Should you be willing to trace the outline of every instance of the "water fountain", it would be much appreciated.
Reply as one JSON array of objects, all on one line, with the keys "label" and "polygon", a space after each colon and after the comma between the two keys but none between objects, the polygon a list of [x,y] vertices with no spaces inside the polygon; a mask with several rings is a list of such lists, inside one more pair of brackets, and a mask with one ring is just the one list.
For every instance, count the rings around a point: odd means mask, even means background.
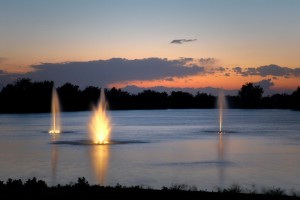
[{"label": "water fountain", "polygon": [[89,125],[89,132],[92,139],[93,144],[108,144],[110,138],[109,138],[111,130],[110,119],[107,114],[106,112],[107,108],[107,104],[105,98],[104,90],[102,88],[101,90],[100,99],[97,108],[94,108],[94,111],[91,119]]},{"label": "water fountain", "polygon": [[222,128],[223,122],[223,110],[226,109],[227,105],[226,107],[226,99],[223,91],[220,91],[218,97],[218,101],[219,117],[219,129],[218,134],[223,134],[225,133]]},{"label": "water fountain", "polygon": [[60,123],[60,109],[58,96],[55,88],[53,86],[52,95],[52,107],[51,105],[52,117],[51,130],[49,130],[49,133],[55,135],[59,134],[61,132]]}]

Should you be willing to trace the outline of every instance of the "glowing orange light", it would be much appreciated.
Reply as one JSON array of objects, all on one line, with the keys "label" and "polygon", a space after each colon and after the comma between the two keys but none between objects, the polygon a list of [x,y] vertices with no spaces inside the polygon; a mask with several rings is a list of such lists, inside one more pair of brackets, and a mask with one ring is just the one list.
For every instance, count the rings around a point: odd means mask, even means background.
[{"label": "glowing orange light", "polygon": [[111,130],[110,122],[110,118],[108,116],[106,112],[107,106],[105,99],[104,91],[103,90],[101,91],[100,100],[98,106],[94,111],[91,119],[89,125],[89,131],[93,141],[96,144],[105,144],[109,143],[109,138]]}]

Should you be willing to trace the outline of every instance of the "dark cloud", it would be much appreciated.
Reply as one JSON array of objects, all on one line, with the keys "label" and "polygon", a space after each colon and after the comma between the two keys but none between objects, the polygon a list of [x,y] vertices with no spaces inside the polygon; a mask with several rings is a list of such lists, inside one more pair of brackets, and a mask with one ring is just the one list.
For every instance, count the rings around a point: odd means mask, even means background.
[{"label": "dark cloud", "polygon": [[200,73],[204,73],[204,68],[198,66],[186,67],[182,59],[176,60],[172,60],[157,58],[151,58],[130,60],[117,58],[106,60],[100,60],[84,62],[49,63],[43,63],[31,67],[35,70],[22,76],[34,80],[42,81],[45,80],[53,80],[58,85],[68,82],[82,86],[92,85],[99,86],[106,86],[118,82],[138,80],[144,80],[167,79],[171,80],[170,77],[183,77]]},{"label": "dark cloud", "polygon": [[174,78],[172,77],[168,77],[164,79],[167,81],[174,81]]},{"label": "dark cloud", "polygon": [[1,70],[0,71],[0,89],[5,86],[9,83],[11,83],[16,80],[17,80],[17,74],[8,73],[8,72]]},{"label": "dark cloud", "polygon": [[274,85],[274,81],[273,83],[271,79],[265,79],[263,80],[262,80],[258,82],[254,83],[254,85],[259,85],[265,90],[270,89],[272,85],[273,87]]},{"label": "dark cloud", "polygon": [[188,42],[193,42],[197,40],[198,39],[175,39],[173,40],[169,43],[174,44],[182,44]]},{"label": "dark cloud", "polygon": [[275,85],[273,81],[272,83],[272,79],[264,79],[258,82],[255,82],[254,85],[258,85],[262,87],[264,91],[264,94],[262,95],[266,96],[271,95],[277,93],[276,91],[271,88],[271,87]]},{"label": "dark cloud", "polygon": [[6,75],[7,73],[3,70],[0,69],[0,75]]},{"label": "dark cloud", "polygon": [[297,69],[293,69],[293,74],[296,76],[300,76],[300,68],[295,68]]},{"label": "dark cloud", "polygon": [[257,72],[262,76],[266,76],[270,75],[275,76],[286,76],[291,74],[292,72],[293,71],[289,68],[285,67],[281,67],[277,65],[271,64],[272,65],[262,66],[257,68]]},{"label": "dark cloud", "polygon": [[234,70],[233,71],[239,74],[242,72],[242,68],[240,67],[236,67],[232,69]]},{"label": "dark cloud", "polygon": [[216,63],[216,59],[214,58],[200,58],[199,61],[200,65],[211,65]]},{"label": "dark cloud", "polygon": [[292,76],[300,76],[300,68],[296,68],[294,69],[286,67],[282,67],[274,64],[270,64],[270,65],[263,66],[255,68],[247,68],[243,70],[242,68],[238,67],[233,68],[233,71],[237,73],[237,74],[241,74],[243,76],[249,76],[256,75],[264,77],[268,76],[279,77],[284,77],[288,78]]},{"label": "dark cloud", "polygon": [[193,58],[181,57],[180,56],[180,61],[184,62],[182,63],[192,62],[196,59]]},{"label": "dark cloud", "polygon": [[224,72],[227,70],[223,67],[218,67],[214,69],[216,70],[214,71]]},{"label": "dark cloud", "polygon": [[243,76],[255,75],[259,75],[258,70],[257,72],[257,68],[249,67],[251,68],[246,68],[246,70],[241,73]]}]

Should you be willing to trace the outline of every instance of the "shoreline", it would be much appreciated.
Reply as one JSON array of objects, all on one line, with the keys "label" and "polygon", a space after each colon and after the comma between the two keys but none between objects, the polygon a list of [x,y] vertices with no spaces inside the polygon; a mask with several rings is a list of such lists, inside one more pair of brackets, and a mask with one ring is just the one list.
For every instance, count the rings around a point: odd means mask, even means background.
[{"label": "shoreline", "polygon": [[19,179],[9,179],[5,182],[0,180],[0,199],[18,199],[22,198],[29,199],[63,199],[70,198],[74,199],[85,198],[116,199],[124,198],[122,199],[160,198],[206,199],[239,199],[243,200],[254,199],[266,199],[277,200],[285,199],[298,200],[300,197],[295,191],[294,194],[286,194],[285,190],[278,188],[273,188],[266,190],[262,193],[258,193],[255,191],[244,192],[240,186],[234,185],[229,188],[216,191],[211,191],[199,190],[196,188],[189,188],[185,185],[174,185],[170,187],[163,187],[160,189],[145,188],[142,186],[123,186],[119,184],[112,186],[90,185],[86,179],[83,177],[78,179],[76,183],[68,184],[64,185],[48,186],[45,181],[34,178],[23,181]]}]

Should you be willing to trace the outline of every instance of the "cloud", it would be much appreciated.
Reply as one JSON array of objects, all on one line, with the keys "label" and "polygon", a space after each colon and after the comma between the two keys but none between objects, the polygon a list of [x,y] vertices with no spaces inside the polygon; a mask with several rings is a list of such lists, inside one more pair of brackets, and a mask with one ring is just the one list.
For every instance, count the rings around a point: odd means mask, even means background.
[{"label": "cloud", "polygon": [[9,83],[11,83],[16,80],[17,80],[17,74],[11,73],[9,73],[3,70],[0,70],[0,89],[5,86]]},{"label": "cloud", "polygon": [[190,58],[180,57],[179,61],[181,61],[182,65],[183,65],[187,67],[199,66],[204,67],[208,70],[211,68],[212,68],[216,67],[217,61],[215,58]]},{"label": "cloud", "polygon": [[258,71],[259,75],[264,76],[272,75],[273,76],[286,76],[291,74],[292,72],[293,71],[289,68],[285,67],[281,67],[277,65],[271,64],[272,65],[262,66],[257,68],[257,73]]},{"label": "cloud", "polygon": [[288,78],[292,76],[296,76],[296,77],[300,76],[300,68],[294,68],[296,69],[286,67],[282,67],[274,64],[270,64],[270,65],[261,66],[256,68],[250,67],[252,68],[247,68],[243,70],[242,68],[238,67],[233,68],[233,71],[236,73],[246,77],[247,76],[251,76],[256,75],[264,77],[268,76],[279,77],[284,77]]},{"label": "cloud", "polygon": [[296,76],[300,76],[300,68],[295,68],[297,69],[293,69],[293,74]]},{"label": "cloud", "polygon": [[242,68],[240,67],[236,67],[232,69],[234,70],[233,71],[239,74],[242,73]]},{"label": "cloud", "polygon": [[291,94],[292,92],[292,90],[286,89],[280,90],[276,89],[278,90],[271,89],[273,88],[271,87],[275,85],[273,81],[272,83],[272,79],[264,79],[258,82],[255,82],[254,85],[258,85],[262,87],[264,90],[264,94],[262,95],[266,96],[271,95],[278,93],[284,93]]},{"label": "cloud", "polygon": [[165,80],[168,81],[174,81],[174,78],[172,77],[166,77]]},{"label": "cloud", "polygon": [[175,39],[173,40],[169,43],[174,44],[182,44],[188,42],[193,42],[197,40],[198,39]]},{"label": "cloud", "polygon": [[254,85],[259,85],[260,86],[265,90],[267,90],[271,88],[271,86],[274,86],[274,82],[272,82],[272,79],[265,79],[263,80],[262,80],[258,82],[254,83]]},{"label": "cloud", "polygon": [[204,68],[196,65],[187,67],[181,59],[175,60],[171,60],[159,58],[148,58],[131,60],[119,58],[113,58],[108,60],[101,60],[82,62],[51,63],[43,63],[32,67],[34,71],[28,73],[20,76],[24,78],[29,78],[36,81],[53,80],[58,86],[67,82],[81,86],[95,85],[93,86],[106,86],[114,83],[126,81],[135,81],[139,80],[141,81],[148,80],[167,79],[172,80],[171,77],[184,77],[201,73],[204,73]]},{"label": "cloud", "polygon": [[224,72],[227,70],[223,67],[218,67],[214,69],[215,71]]},{"label": "cloud", "polygon": [[8,72],[4,72],[6,71],[0,69],[0,75],[6,75],[7,73]]},{"label": "cloud", "polygon": [[212,65],[216,63],[216,59],[214,58],[200,58],[199,60],[199,64],[202,65]]}]

